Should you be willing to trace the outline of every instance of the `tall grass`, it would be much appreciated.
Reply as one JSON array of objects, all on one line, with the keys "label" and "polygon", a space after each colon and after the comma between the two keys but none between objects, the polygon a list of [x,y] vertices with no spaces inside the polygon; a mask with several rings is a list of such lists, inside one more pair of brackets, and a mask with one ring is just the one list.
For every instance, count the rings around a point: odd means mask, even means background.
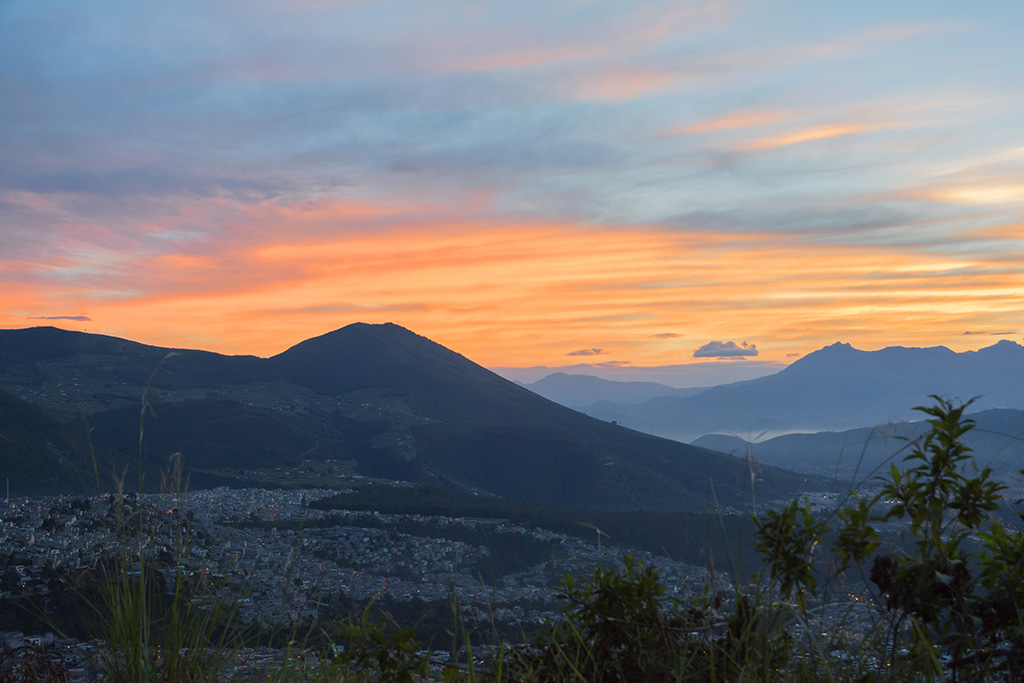
[{"label": "tall grass", "polygon": [[[105,680],[120,682],[213,680],[219,677],[241,644],[237,629],[233,628],[243,596],[229,595],[223,583],[202,574],[192,574],[183,570],[190,556],[189,534],[186,529],[186,511],[183,502],[172,512],[176,567],[163,574],[145,548],[164,516],[140,506],[134,506],[120,487],[114,499],[115,524],[118,552],[99,565],[101,602],[95,605],[96,638],[103,644],[97,652]],[[178,501],[185,501],[179,458],[172,458],[169,471],[163,481],[165,492],[173,493]]]},{"label": "tall grass", "polygon": [[[221,676],[241,642],[234,626],[243,596],[229,594],[223,585],[207,576],[184,572],[191,552],[185,504],[188,485],[182,474],[180,454],[172,454],[161,477],[160,491],[174,496],[178,508],[170,510],[176,565],[166,576],[145,550],[164,518],[145,508],[140,501],[146,487],[145,416],[153,411],[150,394],[158,389],[156,379],[165,361],[176,353],[167,354],[151,375],[141,395],[139,411],[136,496],[134,506],[125,491],[126,468],[115,481],[113,536],[117,539],[116,552],[99,563],[100,581],[99,602],[93,603],[95,639],[100,645],[95,655],[104,679],[116,683],[215,680]],[[93,452],[94,469],[99,487],[97,460]]]},{"label": "tall grass", "polygon": [[[465,665],[432,666],[409,630],[380,614],[372,603],[342,624],[320,624],[325,641],[344,642],[346,650],[303,659],[297,655],[313,646],[305,636],[295,636],[287,651],[296,656],[259,671],[261,679],[287,681],[387,681],[632,682],[725,683],[915,681],[1015,681],[1024,679],[1024,536],[1003,527],[994,516],[1004,488],[974,466],[962,437],[972,426],[960,407],[937,397],[935,405],[922,408],[931,418],[932,430],[911,446],[903,467],[893,464],[874,498],[852,497],[832,515],[821,519],[799,500],[754,518],[762,571],[754,583],[719,592],[707,584],[701,596],[670,599],[656,568],[627,555],[620,570],[601,565],[587,578],[565,577],[557,590],[564,608],[522,646],[511,646],[492,636],[489,660],[483,665],[457,601],[453,604],[452,659]],[[102,598],[94,607],[103,679],[118,682],[228,680],[252,675],[253,671],[233,670],[232,659],[248,644],[237,625],[241,596],[215,581],[178,571],[165,578],[148,557],[145,544],[157,520],[120,491],[114,499],[115,525],[120,535],[119,554],[102,565]],[[174,514],[177,559],[187,559],[190,553],[184,508]],[[863,602],[830,599],[837,584],[859,578]],[[887,545],[881,527],[899,524],[907,534],[903,545]],[[163,490],[182,492],[180,464],[172,460]]]}]

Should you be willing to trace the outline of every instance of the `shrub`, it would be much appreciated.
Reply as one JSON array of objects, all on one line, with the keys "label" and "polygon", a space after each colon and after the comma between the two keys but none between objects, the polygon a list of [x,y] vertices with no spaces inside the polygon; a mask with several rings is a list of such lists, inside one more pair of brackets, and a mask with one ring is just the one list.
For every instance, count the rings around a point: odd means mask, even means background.
[{"label": "shrub", "polygon": [[[610,683],[641,681],[717,682],[966,680],[1024,681],[1024,535],[1006,529],[997,518],[1005,487],[992,478],[990,469],[977,469],[962,437],[974,426],[963,414],[970,402],[959,405],[935,396],[935,405],[918,408],[930,417],[931,430],[914,443],[902,466],[893,464],[873,497],[850,496],[849,502],[825,520],[813,515],[809,504],[796,501],[755,519],[755,545],[762,557],[766,581],[732,591],[671,600],[655,568],[628,554],[622,571],[601,566],[581,581],[566,574],[557,590],[565,604],[560,619],[549,621],[529,646],[511,649],[501,644],[491,670],[476,670],[457,606],[455,623],[466,644],[452,649],[467,656],[469,669],[445,668],[443,680],[580,681]],[[142,512],[129,516],[119,495],[113,510],[125,553],[106,565],[102,604],[96,606],[108,650],[104,664],[106,679],[130,681],[219,679],[225,675],[231,653],[240,643],[230,627],[238,606],[216,589],[187,582],[178,574],[172,595],[141,551]],[[331,665],[312,670],[285,667],[273,672],[278,680],[420,681],[429,678],[429,668],[411,631],[389,621],[373,622],[369,607],[335,633],[348,647]],[[812,601],[828,594],[822,589],[842,573],[862,576],[877,618],[861,642],[846,644],[828,642],[814,631]],[[904,537],[901,543],[885,542],[885,527],[900,524]],[[41,680],[56,677],[33,667]],[[842,658],[829,657],[837,647]]]},{"label": "shrub", "polygon": [[[883,614],[883,637],[876,642],[878,658],[897,679],[911,676],[1020,680],[1024,673],[1024,624],[1021,609],[1024,604],[1024,536],[1009,532],[992,515],[1000,508],[1004,486],[992,479],[989,468],[978,470],[962,437],[973,428],[973,421],[962,415],[971,402],[958,405],[934,395],[935,405],[916,408],[930,416],[931,429],[915,443],[902,468],[893,463],[877,495],[871,499],[852,498],[854,502],[837,512],[838,526],[831,549],[836,570],[856,568],[874,585],[873,598]],[[813,548],[824,547],[825,524],[812,519],[808,508],[793,504],[756,522],[758,547],[766,556],[771,577],[787,595],[794,587],[815,591]],[[878,523],[902,522],[909,542],[881,551]],[[880,515],[872,511],[888,504]]]},{"label": "shrub", "polygon": [[[553,622],[515,662],[517,679],[547,681],[696,681],[1024,680],[1024,535],[1007,530],[993,515],[1001,506],[1004,486],[992,479],[990,469],[977,470],[962,438],[974,425],[963,414],[970,402],[959,405],[935,396],[935,405],[917,408],[929,416],[931,430],[914,443],[902,466],[893,464],[874,497],[862,498],[852,493],[849,502],[826,520],[814,516],[808,503],[793,502],[754,520],[756,544],[768,582],[736,591],[732,599],[710,595],[686,601],[668,600],[655,570],[629,555],[622,572],[601,568],[581,583],[566,575],[559,592],[566,604],[561,620]],[[821,596],[820,579],[830,582],[843,572],[863,575],[875,607],[876,620],[857,643],[829,642],[814,633],[810,602]],[[882,546],[883,526],[897,524],[904,529],[902,542]]]},{"label": "shrub", "polygon": [[[778,613],[745,595],[729,602],[725,596],[705,593],[703,597],[687,601],[665,599],[665,588],[654,569],[632,555],[626,555],[623,572],[599,567],[588,579],[578,584],[570,574],[563,579],[558,595],[566,602],[561,621],[549,622],[545,631],[538,635],[533,647],[520,653],[512,668],[516,679],[546,681],[628,682],[635,681],[771,681],[790,661],[792,649],[787,632],[774,627]],[[726,604],[731,602],[732,614],[724,617]]]}]

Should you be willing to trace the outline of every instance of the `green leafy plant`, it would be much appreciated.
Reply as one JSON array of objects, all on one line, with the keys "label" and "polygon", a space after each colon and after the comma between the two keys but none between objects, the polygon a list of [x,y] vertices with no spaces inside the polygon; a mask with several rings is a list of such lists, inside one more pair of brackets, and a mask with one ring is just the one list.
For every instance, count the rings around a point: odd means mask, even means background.
[{"label": "green leafy plant", "polygon": [[791,660],[792,644],[786,631],[774,627],[777,614],[755,596],[740,596],[729,605],[726,596],[709,594],[690,600],[669,599],[655,569],[632,555],[626,555],[622,571],[600,567],[588,578],[579,582],[568,574],[559,587],[559,595],[566,603],[561,619],[550,622],[529,650],[520,651],[511,671],[517,680],[626,682],[631,681],[774,681]]},{"label": "green leafy plant", "polygon": [[382,613],[381,619],[375,620],[371,617],[372,603],[356,618],[349,619],[340,629],[339,635],[345,646],[334,662],[329,675],[335,680],[348,680],[352,679],[377,682],[410,683],[421,680],[428,674],[428,662],[417,653],[422,644],[414,639],[415,629],[399,627],[387,613]]},{"label": "green leafy plant", "polygon": [[[1005,486],[993,480],[989,467],[978,471],[962,438],[974,425],[962,415],[969,402],[958,406],[936,396],[936,405],[917,408],[930,416],[931,429],[905,460],[909,467],[904,471],[893,465],[880,497],[896,501],[878,521],[901,520],[908,522],[909,533],[913,534],[915,553],[885,553],[875,557],[870,577],[881,592],[891,615],[893,650],[902,624],[909,619],[911,628],[911,656],[933,667],[945,650],[951,655],[950,669],[955,677],[961,672],[984,673],[994,663],[990,647],[1008,635],[1009,620],[982,619],[983,603],[990,603],[994,593],[1005,592],[1007,587],[992,581],[999,576],[993,565],[1011,559],[1013,552],[1009,538],[990,514],[999,508]],[[980,550],[970,551],[967,541],[974,535],[981,540]]]},{"label": "green leafy plant", "polygon": [[[1024,595],[1024,540],[1019,532],[1008,532],[992,514],[1001,507],[1005,486],[994,480],[990,468],[978,470],[963,439],[974,423],[963,415],[971,401],[959,405],[934,395],[935,404],[916,408],[929,416],[930,430],[915,443],[902,468],[893,463],[876,496],[867,500],[853,495],[852,502],[835,513],[839,522],[830,547],[834,572],[855,568],[874,585],[874,598],[885,616],[883,637],[878,642],[880,658],[893,676],[948,676],[953,679],[997,677],[1016,680],[1024,674],[1024,642],[1022,638]],[[805,589],[813,593],[816,586],[813,548],[823,547],[828,524],[814,519],[808,507],[794,503],[757,521],[757,547],[764,554],[772,578],[786,597],[795,589],[800,609],[806,608]],[[878,524],[900,524],[905,542],[883,549]],[[879,515],[873,510],[887,506]]]},{"label": "green leafy plant", "polygon": [[[331,663],[320,666],[284,663],[260,672],[272,680],[415,682],[439,675],[442,680],[717,683],[726,681],[815,683],[919,680],[1024,681],[1024,535],[1001,523],[1005,489],[987,468],[977,469],[963,438],[974,426],[964,413],[968,406],[934,396],[935,404],[918,409],[929,415],[930,431],[910,445],[910,454],[878,480],[875,495],[852,494],[831,516],[816,515],[807,501],[795,501],[755,518],[755,546],[762,558],[763,581],[685,598],[671,598],[656,569],[632,554],[624,557],[621,568],[600,566],[584,578],[564,577],[557,591],[565,607],[524,647],[499,644],[491,667],[477,667],[461,610],[455,601],[453,656],[468,656],[468,664],[432,672],[412,629],[402,627],[385,610],[374,620],[375,603],[338,625],[318,624],[328,642],[345,644]],[[106,681],[183,681],[227,679],[230,658],[243,644],[232,626],[241,597],[176,571],[170,581],[144,552],[143,543],[155,521],[131,496],[113,496],[111,514],[121,535],[121,553],[103,564],[96,613]],[[859,576],[873,605],[874,622],[863,627],[858,641],[844,644],[815,631],[815,610],[828,608],[828,586],[844,577],[851,583]],[[173,558],[188,556],[187,515],[177,514],[182,531]],[[57,679],[39,664],[30,669],[39,680]],[[288,649],[300,652],[307,642],[291,641]]]},{"label": "green leafy plant", "polygon": [[828,525],[816,519],[806,505],[802,506],[795,500],[778,511],[771,511],[763,518],[755,518],[756,528],[756,538],[755,547],[767,562],[771,576],[777,579],[782,597],[787,598],[794,594],[801,609],[806,609],[806,589],[813,590],[818,585],[813,570],[812,555]]}]

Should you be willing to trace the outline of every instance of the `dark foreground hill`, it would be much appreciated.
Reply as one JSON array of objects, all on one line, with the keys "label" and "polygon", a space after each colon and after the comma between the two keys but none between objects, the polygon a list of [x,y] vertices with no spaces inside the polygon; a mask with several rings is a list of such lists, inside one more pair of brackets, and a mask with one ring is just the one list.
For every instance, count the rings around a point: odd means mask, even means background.
[{"label": "dark foreground hill", "polygon": [[912,407],[929,402],[927,396],[934,394],[962,400],[980,396],[973,409],[1024,408],[1024,347],[1006,340],[981,350],[957,353],[945,347],[925,348],[892,347],[868,353],[839,342],[808,355],[773,376],[712,388],[692,397],[661,397],[636,406],[601,403],[584,408],[585,413],[647,432],[689,442],[705,434],[724,433],[755,441],[759,435],[776,436],[782,433],[853,429],[896,420],[919,419]]},{"label": "dark foreground hill", "polygon": [[[14,493],[21,495],[44,495],[58,491],[77,494],[85,493],[92,494],[113,483],[110,474],[124,464],[124,458],[101,445],[93,445],[81,423],[63,424],[46,414],[37,406],[0,390],[0,484],[5,495],[7,481],[14,481]],[[125,476],[135,476],[138,471],[124,472]]]},{"label": "dark foreground hill", "polygon": [[[245,483],[253,468],[323,470],[312,464],[328,462],[361,474],[435,484],[545,504],[611,509],[704,510],[717,504],[738,506],[750,497],[751,475],[737,458],[643,434],[588,417],[540,397],[437,344],[396,325],[355,324],[301,343],[270,359],[151,347],[115,338],[43,328],[0,332],[0,387],[43,408],[54,419],[69,423],[84,411],[95,442],[108,444],[126,459],[138,458],[141,431],[145,462],[160,462],[177,452],[195,484]],[[758,473],[757,497],[785,496],[804,486],[804,477],[770,468]]]}]

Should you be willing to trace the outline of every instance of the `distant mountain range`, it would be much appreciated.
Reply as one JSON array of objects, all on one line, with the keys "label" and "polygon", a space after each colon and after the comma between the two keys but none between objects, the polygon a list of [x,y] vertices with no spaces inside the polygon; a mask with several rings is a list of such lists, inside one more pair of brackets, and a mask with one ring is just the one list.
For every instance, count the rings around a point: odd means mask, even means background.
[{"label": "distant mountain range", "polygon": [[667,396],[686,397],[696,395],[708,388],[676,388],[663,384],[652,382],[609,380],[593,376],[555,372],[535,382],[522,385],[544,397],[568,407],[577,408],[603,401],[607,401],[627,405],[639,404],[653,399]]},{"label": "distant mountain range", "polygon": [[[860,480],[885,473],[889,462],[900,463],[913,449],[912,441],[928,431],[930,425],[924,420],[909,422],[893,422],[874,427],[835,432],[823,432],[808,434],[789,434],[753,443],[732,435],[712,434],[697,439],[693,444],[743,457],[748,456],[761,463],[847,480],[854,478]],[[1008,409],[993,409],[966,415],[976,423],[963,440],[972,450],[978,467],[990,467],[996,477],[1005,480],[1019,479],[1017,472],[1024,467],[1024,410]]]},{"label": "distant mountain range", "polygon": [[912,407],[928,403],[932,394],[963,400],[979,396],[972,409],[1024,408],[1024,347],[1006,340],[981,350],[956,353],[945,347],[923,348],[891,347],[871,352],[857,350],[847,344],[837,343],[810,354],[772,376],[711,388],[692,396],[665,395],[637,404],[604,400],[580,408],[587,414],[652,434],[687,442],[708,434],[725,433],[751,440],[794,432],[811,433],[826,430],[843,430],[873,426],[893,420],[915,420],[918,416]]},{"label": "distant mountain range", "polygon": [[[10,393],[11,410],[32,413],[39,429],[18,429],[18,418],[0,421],[0,463],[17,476],[11,490],[81,488],[83,477],[93,480],[92,454],[100,450],[101,486],[125,466],[141,461],[149,482],[155,481],[153,469],[178,452],[194,487],[219,484],[252,485],[253,469],[281,473],[271,484],[288,484],[296,471],[320,472],[325,461],[359,474],[434,484],[550,505],[612,509],[703,511],[711,504],[740,505],[747,495],[750,478],[737,458],[640,433],[580,414],[543,398],[398,325],[354,324],[299,344],[269,359],[152,347],[112,337],[44,328],[0,331],[0,390]],[[757,497],[787,496],[806,486],[806,476],[769,468],[759,474]],[[51,480],[24,481],[24,466],[42,447],[75,466],[56,470]]]}]

